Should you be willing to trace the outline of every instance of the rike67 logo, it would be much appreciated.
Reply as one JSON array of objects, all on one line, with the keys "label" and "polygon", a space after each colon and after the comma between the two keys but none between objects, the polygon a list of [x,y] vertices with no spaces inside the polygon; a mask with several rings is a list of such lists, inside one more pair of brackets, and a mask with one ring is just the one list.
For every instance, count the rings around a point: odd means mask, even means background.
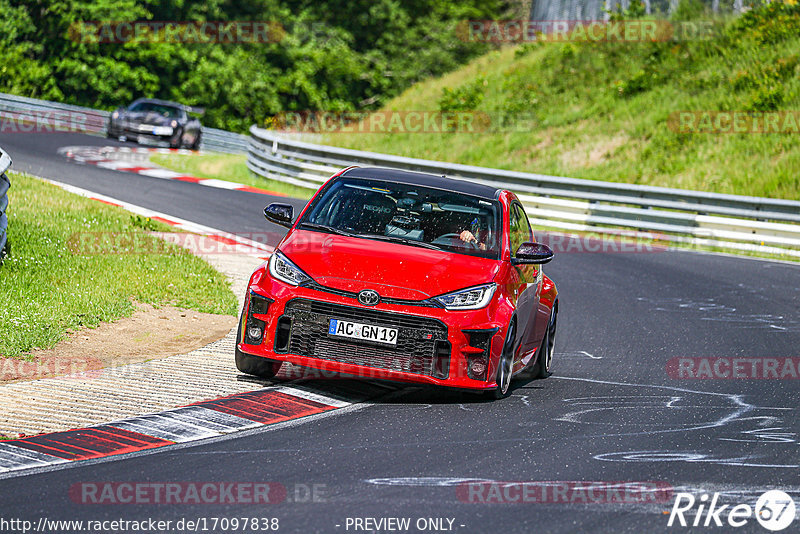
[{"label": "rike67 logo", "polygon": [[675,501],[669,516],[668,526],[676,525],[683,527],[691,526],[696,527],[720,527],[724,526],[739,527],[746,525],[752,518],[756,519],[761,526],[771,531],[781,531],[787,528],[794,520],[796,515],[796,506],[789,494],[779,490],[771,490],[761,495],[757,501],[754,508],[749,504],[719,505],[719,493],[715,493],[709,500],[709,494],[704,494],[697,498],[693,494],[680,492],[675,494]]}]

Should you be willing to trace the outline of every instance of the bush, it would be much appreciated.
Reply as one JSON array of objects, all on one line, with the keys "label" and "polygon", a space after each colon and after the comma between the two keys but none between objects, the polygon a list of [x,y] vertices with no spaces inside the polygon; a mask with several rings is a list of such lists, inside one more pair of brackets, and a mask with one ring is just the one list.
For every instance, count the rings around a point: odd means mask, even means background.
[{"label": "bush", "polygon": [[482,77],[463,85],[455,89],[445,87],[439,101],[439,110],[443,112],[466,111],[475,110],[483,100],[486,81]]}]

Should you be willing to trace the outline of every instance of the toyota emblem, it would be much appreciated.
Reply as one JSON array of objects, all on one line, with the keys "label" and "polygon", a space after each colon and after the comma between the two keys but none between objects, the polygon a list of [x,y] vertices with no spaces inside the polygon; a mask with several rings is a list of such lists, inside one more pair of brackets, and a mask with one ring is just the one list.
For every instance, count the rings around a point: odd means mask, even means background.
[{"label": "toyota emblem", "polygon": [[363,290],[358,293],[358,301],[362,304],[368,306],[373,306],[379,303],[380,299],[379,295],[376,291],[372,290]]}]

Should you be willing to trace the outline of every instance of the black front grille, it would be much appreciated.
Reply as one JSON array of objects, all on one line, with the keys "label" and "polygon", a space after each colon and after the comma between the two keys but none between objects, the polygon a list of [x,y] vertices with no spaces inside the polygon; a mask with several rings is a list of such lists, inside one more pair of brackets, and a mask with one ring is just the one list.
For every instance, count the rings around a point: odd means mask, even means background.
[{"label": "black front grille", "polygon": [[[433,319],[333,304],[305,299],[293,299],[286,304],[285,313],[280,322],[291,321],[288,346],[275,346],[276,352],[287,352],[304,356],[380,369],[400,371],[446,379],[449,371],[450,346],[447,340],[447,326],[440,321]],[[330,336],[328,330],[330,319],[338,319],[398,329],[398,341],[396,346],[364,341],[359,341]]]}]

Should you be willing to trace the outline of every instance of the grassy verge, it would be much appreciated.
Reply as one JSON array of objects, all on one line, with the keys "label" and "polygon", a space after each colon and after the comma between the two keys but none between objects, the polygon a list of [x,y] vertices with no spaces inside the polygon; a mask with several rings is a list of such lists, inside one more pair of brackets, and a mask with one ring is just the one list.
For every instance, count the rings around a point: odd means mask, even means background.
[{"label": "grassy verge", "polygon": [[[156,305],[172,305],[204,312],[235,315],[237,311],[236,299],[226,279],[201,259],[176,246],[169,245],[149,235],[148,230],[172,231],[170,227],[107,205],[71,194],[40,180],[12,172],[9,214],[9,240],[12,246],[11,254],[0,267],[0,356],[21,357],[34,348],[49,348],[63,338],[67,330],[90,327],[132,314],[134,301]],[[135,241],[138,250],[157,251],[158,253],[125,253]]]},{"label": "grassy verge", "polygon": [[149,158],[153,163],[174,171],[201,178],[211,178],[249,185],[293,197],[307,199],[311,197],[314,191],[275,180],[269,180],[253,174],[246,166],[246,155],[238,155],[209,153],[205,154],[184,155],[176,154],[154,154]]},{"label": "grassy verge", "polygon": [[678,133],[669,119],[673,113],[684,111],[741,111],[752,113],[800,110],[800,7],[773,3],[731,20],[715,20],[711,39],[658,42],[569,42],[528,44],[494,51],[447,75],[416,84],[383,108],[398,111],[481,111],[504,123],[502,130],[476,133],[341,133],[326,136],[326,142],[336,146],[415,157],[562,176],[758,196],[800,199],[800,145],[796,133]]}]

